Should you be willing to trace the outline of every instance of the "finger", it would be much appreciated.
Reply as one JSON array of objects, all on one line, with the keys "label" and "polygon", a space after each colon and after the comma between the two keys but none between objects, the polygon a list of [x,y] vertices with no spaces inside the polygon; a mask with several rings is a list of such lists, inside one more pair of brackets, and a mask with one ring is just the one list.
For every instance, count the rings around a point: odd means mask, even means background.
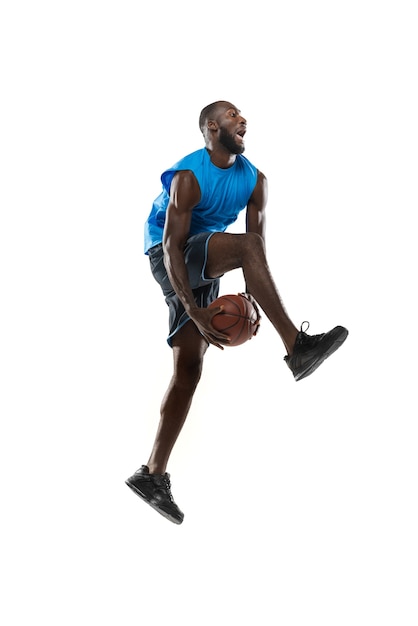
[{"label": "finger", "polygon": [[214,330],[210,333],[205,333],[206,339],[213,345],[223,350],[225,345],[231,341],[229,336],[219,331]]},{"label": "finger", "polygon": [[212,318],[217,315],[223,312],[224,308],[224,305],[219,305],[221,306],[214,307],[210,307],[209,309],[212,315],[211,316]]},{"label": "finger", "polygon": [[222,350],[224,350],[224,346],[214,339],[216,338],[211,337],[211,336],[206,334],[205,337],[210,344]]},{"label": "finger", "polygon": [[213,338],[218,341],[222,342],[225,346],[225,344],[229,344],[231,342],[231,338],[226,334],[221,331],[215,330],[212,334]]}]

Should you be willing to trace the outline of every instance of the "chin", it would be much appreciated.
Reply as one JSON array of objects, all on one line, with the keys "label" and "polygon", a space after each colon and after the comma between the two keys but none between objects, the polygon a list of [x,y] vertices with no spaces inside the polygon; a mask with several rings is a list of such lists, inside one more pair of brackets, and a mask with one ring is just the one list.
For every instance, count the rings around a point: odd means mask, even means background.
[{"label": "chin", "polygon": [[232,148],[231,152],[234,154],[241,154],[245,151],[245,147],[244,143],[238,143],[234,142],[233,149],[231,145],[231,149]]}]

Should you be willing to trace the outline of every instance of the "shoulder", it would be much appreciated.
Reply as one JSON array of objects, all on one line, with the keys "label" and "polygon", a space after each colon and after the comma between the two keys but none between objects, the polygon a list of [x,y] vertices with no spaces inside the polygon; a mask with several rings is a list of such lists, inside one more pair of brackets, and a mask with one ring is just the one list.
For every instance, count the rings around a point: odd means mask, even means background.
[{"label": "shoulder", "polygon": [[195,184],[197,185],[197,178],[192,170],[185,169],[183,170],[178,170],[173,173],[172,182],[172,187],[174,184],[178,187],[180,185],[187,186],[191,186]]},{"label": "shoulder", "polygon": [[175,172],[171,182],[170,193],[170,198],[177,203],[181,200],[191,205],[196,205],[199,201],[201,195],[200,188],[197,178],[191,170],[180,170]]},{"label": "shoulder", "polygon": [[264,174],[264,173],[259,170],[257,170],[257,182],[261,184],[267,184],[267,178]]},{"label": "shoulder", "polygon": [[259,170],[257,170],[257,174],[256,183],[253,190],[252,197],[253,201],[256,199],[263,204],[266,202],[268,194],[268,182],[266,176]]},{"label": "shoulder", "polygon": [[264,174],[264,173],[257,169],[257,177],[256,188],[261,189],[265,192],[267,190],[268,182],[267,178]]},{"label": "shoulder", "polygon": [[187,155],[178,161],[171,167],[163,172],[161,176],[161,180],[167,192],[169,193],[171,184],[175,175],[179,173],[188,171],[190,176],[191,172],[196,172],[205,158],[206,149],[201,149]]}]

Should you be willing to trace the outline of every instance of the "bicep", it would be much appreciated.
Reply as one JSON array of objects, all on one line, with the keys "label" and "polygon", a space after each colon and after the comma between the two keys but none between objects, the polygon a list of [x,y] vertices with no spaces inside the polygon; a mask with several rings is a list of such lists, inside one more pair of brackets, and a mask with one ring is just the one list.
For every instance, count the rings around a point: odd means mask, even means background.
[{"label": "bicep", "polygon": [[189,233],[192,213],[193,209],[200,200],[200,189],[194,174],[190,171],[182,171],[175,174],[170,189],[170,199],[167,209],[163,240],[164,246],[171,245],[175,245],[176,247],[183,248]]},{"label": "bicep", "polygon": [[264,238],[265,234],[265,209],[267,204],[268,192],[268,186],[266,177],[260,171],[258,174],[258,179],[255,187],[247,206],[247,213],[246,222],[247,232],[256,232]]}]

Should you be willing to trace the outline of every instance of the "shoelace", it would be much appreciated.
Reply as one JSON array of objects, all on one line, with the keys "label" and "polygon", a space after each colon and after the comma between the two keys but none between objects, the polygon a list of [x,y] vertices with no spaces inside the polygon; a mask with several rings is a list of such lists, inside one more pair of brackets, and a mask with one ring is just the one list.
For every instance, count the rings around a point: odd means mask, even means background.
[{"label": "shoelace", "polygon": [[[310,335],[307,335],[307,329],[308,331],[310,325],[308,321],[303,321],[300,328],[300,333],[297,339],[297,345],[302,346],[303,346],[308,343],[310,344],[312,339]],[[306,326],[304,330],[304,328],[305,324]]]},{"label": "shoelace", "polygon": [[[308,321],[304,321],[301,325],[301,331],[300,329],[301,335],[298,339],[298,345],[308,345],[311,347],[313,347],[323,338],[324,334],[308,335],[306,334],[308,329],[310,325]],[[306,330],[304,330],[304,325],[307,324]]]},{"label": "shoelace", "polygon": [[300,334],[297,341],[297,345],[300,346],[313,348],[322,338],[323,334],[312,335],[308,335],[307,332],[311,324],[307,321],[303,321],[301,325],[300,330]]},{"label": "shoelace", "polygon": [[[303,321],[300,328],[300,332],[304,333],[306,334],[310,326],[310,325],[309,321]],[[307,324],[306,330],[304,330],[304,325]]]},{"label": "shoelace", "polygon": [[175,502],[174,501],[171,491],[171,485],[170,480],[167,474],[164,474],[162,477],[162,482],[166,492],[171,502]]}]

